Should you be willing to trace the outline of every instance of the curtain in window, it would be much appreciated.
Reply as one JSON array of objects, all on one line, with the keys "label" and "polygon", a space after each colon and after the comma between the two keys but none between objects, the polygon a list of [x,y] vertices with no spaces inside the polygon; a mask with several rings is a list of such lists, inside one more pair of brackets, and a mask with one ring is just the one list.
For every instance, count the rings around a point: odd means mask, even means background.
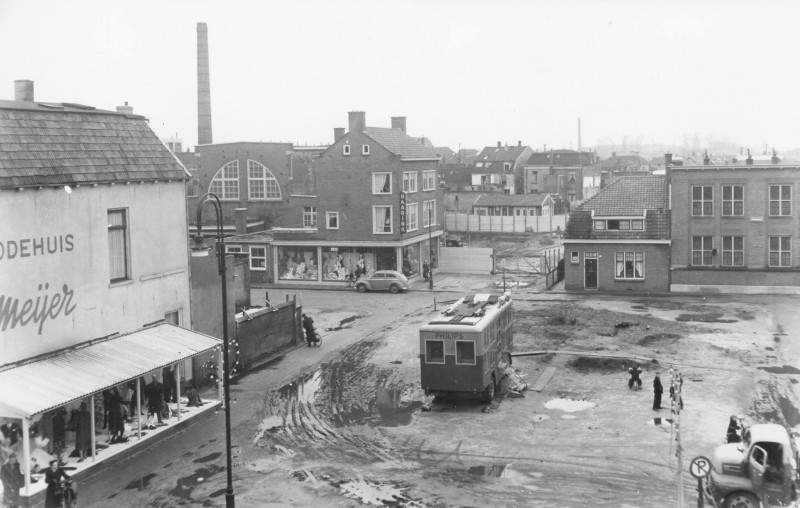
[{"label": "curtain in window", "polygon": [[374,226],[375,232],[381,233],[384,232],[391,232],[391,215],[389,207],[374,207]]}]

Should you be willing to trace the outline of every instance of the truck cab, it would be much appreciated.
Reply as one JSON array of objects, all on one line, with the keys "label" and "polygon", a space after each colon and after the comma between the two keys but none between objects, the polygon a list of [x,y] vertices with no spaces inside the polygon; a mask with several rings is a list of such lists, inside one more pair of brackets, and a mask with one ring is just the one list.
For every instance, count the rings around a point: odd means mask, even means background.
[{"label": "truck cab", "polygon": [[750,426],[743,425],[741,429],[741,442],[722,445],[715,449],[712,460],[712,467],[705,485],[705,497],[716,506],[729,508],[740,507],[756,508],[762,506],[787,505],[798,502],[798,491],[800,487],[800,477],[798,471],[798,445],[796,437],[792,437],[784,426],[776,424],[758,424]]}]

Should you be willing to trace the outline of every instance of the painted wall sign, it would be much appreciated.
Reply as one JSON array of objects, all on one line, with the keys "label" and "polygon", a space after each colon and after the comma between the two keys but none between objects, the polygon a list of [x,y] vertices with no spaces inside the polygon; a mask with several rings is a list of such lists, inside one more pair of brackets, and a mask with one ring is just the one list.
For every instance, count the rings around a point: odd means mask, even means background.
[{"label": "painted wall sign", "polygon": [[405,235],[406,231],[406,193],[401,191],[400,198],[400,233]]}]

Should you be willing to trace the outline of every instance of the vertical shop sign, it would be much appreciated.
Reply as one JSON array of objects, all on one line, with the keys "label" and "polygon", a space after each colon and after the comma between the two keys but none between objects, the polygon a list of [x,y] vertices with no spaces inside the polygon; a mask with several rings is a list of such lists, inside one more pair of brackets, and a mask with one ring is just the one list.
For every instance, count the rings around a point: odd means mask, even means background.
[{"label": "vertical shop sign", "polygon": [[405,235],[406,231],[406,193],[401,191],[400,198],[400,233]]}]

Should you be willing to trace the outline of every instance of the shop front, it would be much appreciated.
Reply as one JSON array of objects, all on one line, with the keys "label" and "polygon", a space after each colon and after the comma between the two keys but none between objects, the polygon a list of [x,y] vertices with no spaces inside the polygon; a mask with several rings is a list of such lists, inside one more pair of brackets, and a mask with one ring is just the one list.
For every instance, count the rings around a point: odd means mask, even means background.
[{"label": "shop front", "polygon": [[[183,383],[185,361],[199,355],[219,356],[221,340],[162,322],[131,333],[84,343],[10,365],[0,372],[0,386],[18,388],[13,390],[5,390],[0,405],[0,458],[5,462],[12,454],[16,456],[24,476],[24,484],[19,492],[21,505],[38,504],[45,494],[44,472],[54,459],[71,477],[130,449],[131,445],[175,429],[188,419],[218,407],[219,399],[201,400],[195,383],[203,379],[195,373],[194,382]],[[218,379],[218,370],[215,366],[208,378]],[[210,365],[220,365],[219,358]]]}]

